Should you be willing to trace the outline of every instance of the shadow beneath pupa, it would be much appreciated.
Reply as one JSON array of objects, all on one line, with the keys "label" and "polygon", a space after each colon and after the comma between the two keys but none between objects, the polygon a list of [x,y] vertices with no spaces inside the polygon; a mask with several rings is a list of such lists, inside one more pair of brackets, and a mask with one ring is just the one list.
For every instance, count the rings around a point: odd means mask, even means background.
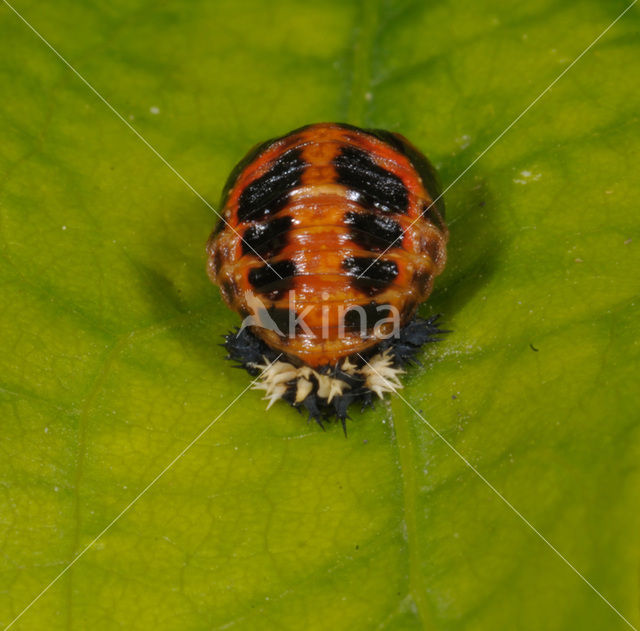
[{"label": "shadow beneath pupa", "polygon": [[493,275],[499,263],[503,249],[501,236],[492,217],[493,199],[485,178],[477,176],[467,183],[459,182],[447,193],[447,216],[450,235],[449,239],[447,266],[444,273],[436,280],[433,294],[420,310],[422,314],[435,313],[442,313],[444,325],[469,302],[475,299]]},{"label": "shadow beneath pupa", "polygon": [[196,200],[191,204],[182,204],[180,210],[181,224],[174,225],[166,220],[167,213],[158,212],[157,218],[150,216],[147,224],[149,239],[146,250],[142,254],[128,255],[131,273],[129,281],[144,298],[147,306],[149,327],[166,328],[166,334],[178,341],[186,348],[188,353],[211,366],[227,354],[218,345],[223,341],[222,336],[237,323],[237,316],[228,310],[215,286],[211,284],[206,272],[206,242],[216,219],[214,215],[209,222],[203,222],[202,203]]}]

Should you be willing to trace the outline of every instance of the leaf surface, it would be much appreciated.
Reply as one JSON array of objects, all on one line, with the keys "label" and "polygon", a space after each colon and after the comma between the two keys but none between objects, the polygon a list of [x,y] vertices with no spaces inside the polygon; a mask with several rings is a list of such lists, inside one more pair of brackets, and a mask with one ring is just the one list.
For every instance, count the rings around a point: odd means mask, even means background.
[{"label": "leaf surface", "polygon": [[[124,118],[120,120],[6,5],[1,5],[0,116],[0,340],[0,452],[0,622],[7,625],[216,418],[214,425],[14,624],[14,629],[357,629],[450,631],[622,629],[638,626],[639,481],[638,318],[640,161],[639,10],[634,7],[508,130],[504,131],[625,8],[624,2],[497,2],[214,2],[16,2],[14,6]],[[225,361],[219,337],[238,322],[206,278],[204,244],[216,217],[187,184],[214,205],[228,172],[252,144],[323,119],[389,129],[405,134],[436,163],[445,187],[451,234],[448,265],[422,315],[442,313],[451,335],[421,354],[422,367],[408,371],[401,394],[365,413],[354,412],[347,441],[335,424],[323,432],[282,403],[266,413],[258,391],[244,392],[250,378]],[[168,166],[125,125],[130,124],[172,167]]]}]

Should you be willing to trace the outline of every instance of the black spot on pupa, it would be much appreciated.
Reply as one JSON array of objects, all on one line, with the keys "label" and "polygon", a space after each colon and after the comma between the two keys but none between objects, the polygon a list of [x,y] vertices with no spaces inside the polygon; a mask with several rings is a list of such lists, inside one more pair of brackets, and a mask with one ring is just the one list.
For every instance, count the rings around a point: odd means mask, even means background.
[{"label": "black spot on pupa", "polygon": [[233,277],[228,277],[221,281],[220,285],[220,289],[223,296],[227,301],[232,302],[236,296],[240,293],[237,285]]},{"label": "black spot on pupa", "polygon": [[426,241],[424,244],[423,251],[427,253],[430,257],[432,261],[437,262],[439,261],[444,253],[443,249],[443,245],[440,239],[435,238],[431,237],[426,239]]},{"label": "black spot on pupa", "polygon": [[268,171],[250,183],[241,193],[238,205],[238,222],[258,221],[276,213],[287,205],[290,191],[300,185],[302,173],[307,163],[301,158],[301,149],[295,148],[287,151],[275,160]]},{"label": "black spot on pupa", "polygon": [[219,248],[216,248],[214,253],[213,260],[213,270],[215,274],[219,273],[223,264],[222,256],[220,251]]},{"label": "black spot on pupa", "polygon": [[432,277],[429,273],[423,270],[419,270],[413,275],[413,280],[420,294],[424,294],[429,287]]},{"label": "black spot on pupa", "polygon": [[414,314],[417,308],[417,304],[415,300],[410,300],[406,301],[400,310],[401,312],[401,321],[405,321]]},{"label": "black spot on pupa", "polygon": [[297,318],[297,314],[296,312],[285,307],[270,306],[266,310],[281,334],[286,337],[292,337],[304,333],[305,331],[304,327]]},{"label": "black spot on pupa", "polygon": [[253,254],[265,258],[271,258],[277,255],[285,246],[287,242],[287,234],[292,222],[292,217],[288,216],[284,216],[275,218],[266,223],[257,223],[250,226],[246,231],[242,239],[242,254]]},{"label": "black spot on pupa", "polygon": [[220,217],[220,218],[212,232],[211,237],[213,237],[217,235],[224,229],[227,224],[223,217]]},{"label": "black spot on pupa", "polygon": [[367,129],[366,132],[376,137],[386,143],[390,145],[400,153],[408,157],[407,152],[408,147],[406,142],[402,136],[397,133],[379,129]]},{"label": "black spot on pupa", "polygon": [[290,325],[292,321],[295,321],[295,314],[291,314],[290,309],[272,306],[267,308],[267,312],[281,333],[285,336],[290,336]]},{"label": "black spot on pupa", "polygon": [[435,169],[428,159],[402,135],[384,130],[378,129],[364,130],[375,136],[393,147],[407,158],[411,163],[418,173],[427,192],[432,199],[437,199],[434,205],[438,213],[434,213],[434,219],[426,217],[441,229],[445,218],[445,207],[444,200],[441,196],[441,191]]},{"label": "black spot on pupa", "polygon": [[[437,203],[426,203],[424,204],[422,213],[423,217],[432,223],[440,229],[444,229],[444,220],[443,222],[444,215],[440,212],[439,208],[440,204],[439,205],[440,199]],[[444,210],[443,204],[442,206],[443,210]]]},{"label": "black spot on pupa", "polygon": [[[264,151],[277,140],[275,139],[271,139],[264,142],[254,145],[240,161],[235,166],[229,175],[224,186],[221,197],[220,206],[222,209],[226,205],[229,193],[235,184],[238,178],[245,168],[250,164]],[[225,226],[224,221],[221,221],[219,225]]]},{"label": "black spot on pupa", "polygon": [[370,303],[363,305],[355,305],[350,307],[344,314],[344,323],[345,331],[368,331],[374,328],[376,324],[388,318],[390,309],[389,305],[382,305],[372,300]]},{"label": "black spot on pupa", "polygon": [[373,212],[354,212],[350,211],[345,214],[344,221],[346,225],[351,227],[350,239],[363,249],[374,252],[383,251],[390,247],[401,247],[403,233],[400,224],[390,217]]},{"label": "black spot on pupa", "polygon": [[256,290],[274,300],[279,298],[293,287],[293,281],[296,274],[296,267],[292,260],[284,260],[278,262],[251,269],[248,275],[248,279],[250,283]]},{"label": "black spot on pupa", "polygon": [[356,195],[356,201],[364,206],[372,206],[391,213],[406,213],[408,209],[409,198],[408,191],[403,182],[399,177],[378,165],[366,151],[349,146],[344,146],[333,162],[338,174],[338,182],[346,186],[350,191]]},{"label": "black spot on pupa", "polygon": [[349,276],[353,278],[352,282],[354,286],[370,296],[376,295],[385,289],[394,281],[398,274],[397,262],[383,259],[377,259],[370,257],[348,257],[343,260],[343,268]]}]

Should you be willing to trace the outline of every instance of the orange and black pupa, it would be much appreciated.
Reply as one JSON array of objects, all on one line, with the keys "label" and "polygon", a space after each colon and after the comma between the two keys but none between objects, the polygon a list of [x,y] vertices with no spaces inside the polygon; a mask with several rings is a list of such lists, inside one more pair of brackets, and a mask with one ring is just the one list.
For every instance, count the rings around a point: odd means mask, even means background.
[{"label": "orange and black pupa", "polygon": [[256,146],[233,170],[222,193],[222,218],[208,241],[208,273],[227,304],[244,318],[242,328],[225,336],[227,354],[259,379],[255,387],[265,390],[269,405],[282,398],[320,422],[325,418],[336,417],[344,424],[349,404],[359,401],[366,405],[401,386],[398,376],[423,344],[440,339],[435,317],[427,320],[416,317],[416,307],[430,295],[434,279],[445,267],[448,233],[435,171],[427,159],[402,135],[375,129],[369,130],[338,123],[312,124]]}]

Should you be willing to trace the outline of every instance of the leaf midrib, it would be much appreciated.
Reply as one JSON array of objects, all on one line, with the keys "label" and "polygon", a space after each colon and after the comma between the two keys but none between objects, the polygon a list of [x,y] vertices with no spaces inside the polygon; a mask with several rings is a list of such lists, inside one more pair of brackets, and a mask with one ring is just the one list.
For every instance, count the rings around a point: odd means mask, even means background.
[{"label": "leaf midrib", "polygon": [[432,607],[427,597],[427,587],[421,567],[421,560],[419,554],[418,527],[416,497],[417,492],[416,479],[416,467],[414,449],[409,422],[411,416],[404,408],[402,413],[396,413],[397,406],[405,404],[396,396],[387,407],[394,430],[398,455],[398,466],[401,479],[403,496],[402,500],[403,516],[409,561],[409,593],[416,605],[424,629],[437,628],[433,619]]},{"label": "leaf midrib", "polygon": [[356,13],[356,24],[354,32],[352,67],[353,67],[347,113],[347,119],[349,123],[360,126],[364,125],[364,115],[367,98],[367,94],[371,88],[371,60],[379,19],[379,1],[361,0],[360,5]]},{"label": "leaf midrib", "polygon": [[[413,447],[407,416],[393,413],[393,404],[398,405],[397,401],[384,402],[395,434],[398,455],[398,466],[401,479],[403,496],[402,501],[403,517],[409,560],[409,597],[415,602],[423,629],[435,628],[423,575],[420,569],[419,546],[417,536],[416,479]],[[371,60],[379,19],[379,2],[361,1],[356,17],[361,25],[356,27],[353,48],[353,67],[350,97],[348,103],[348,123],[363,126],[368,93],[372,90],[371,81]]]}]

